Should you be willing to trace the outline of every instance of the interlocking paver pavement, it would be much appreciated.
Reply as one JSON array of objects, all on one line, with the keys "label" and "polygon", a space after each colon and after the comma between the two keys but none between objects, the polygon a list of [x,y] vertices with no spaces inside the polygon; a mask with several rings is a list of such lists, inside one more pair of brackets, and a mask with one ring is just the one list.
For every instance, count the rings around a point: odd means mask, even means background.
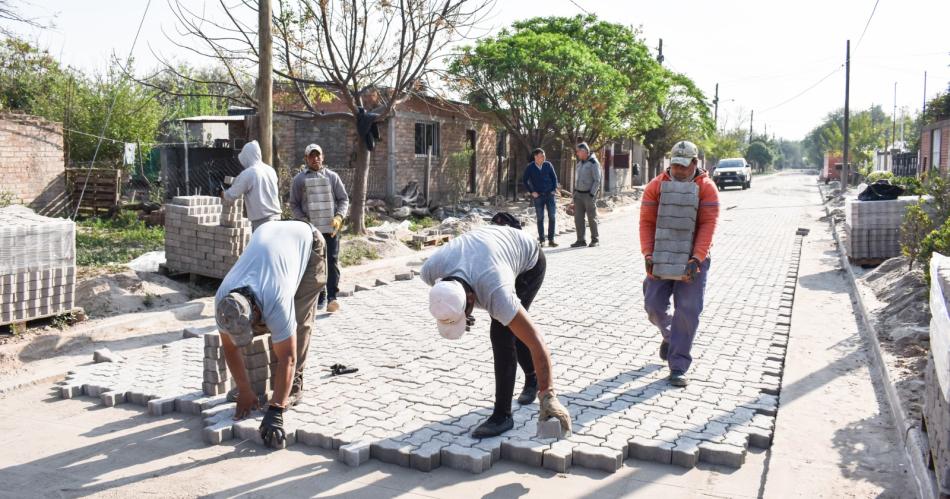
[{"label": "interlocking paver pavement", "polygon": [[[457,342],[440,339],[427,312],[427,285],[416,279],[380,286],[343,300],[343,313],[318,318],[311,346],[304,400],[285,415],[288,442],[338,450],[343,461],[356,466],[370,458],[427,471],[442,465],[480,473],[502,459],[563,471],[574,465],[615,472],[627,457],[692,468],[699,461],[741,467],[748,447],[770,446],[796,281],[801,237],[794,234],[801,212],[794,199],[754,191],[725,195],[701,324],[693,350],[692,384],[683,390],[671,387],[665,379],[668,372],[657,356],[660,335],[644,316],[641,284],[644,276],[637,238],[637,210],[629,210],[604,223],[601,248],[548,250],[547,277],[530,313],[545,335],[553,357],[556,385],[574,420],[574,435],[561,441],[536,437],[537,403],[514,409],[515,428],[500,437],[475,441],[468,435],[491,411],[494,384],[486,313],[478,311],[474,330]],[[204,338],[187,338],[119,362],[88,365],[71,372],[61,388],[64,398],[82,394],[101,398],[106,406],[125,402],[148,406],[153,415],[175,410],[203,416],[205,425],[204,438],[213,445],[233,438],[257,440],[259,417],[233,423],[233,405],[201,393]],[[337,363],[360,367],[357,373],[331,378],[327,366]]]}]

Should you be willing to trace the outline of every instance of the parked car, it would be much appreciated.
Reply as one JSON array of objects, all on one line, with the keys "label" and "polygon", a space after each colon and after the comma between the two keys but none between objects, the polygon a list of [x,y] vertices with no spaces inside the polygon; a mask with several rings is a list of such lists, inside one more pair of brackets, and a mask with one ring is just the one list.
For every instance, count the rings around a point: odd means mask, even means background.
[{"label": "parked car", "polygon": [[713,172],[713,179],[719,189],[722,190],[728,186],[739,186],[743,189],[747,189],[751,187],[752,175],[752,169],[749,163],[743,158],[730,158],[721,160],[715,168]]}]

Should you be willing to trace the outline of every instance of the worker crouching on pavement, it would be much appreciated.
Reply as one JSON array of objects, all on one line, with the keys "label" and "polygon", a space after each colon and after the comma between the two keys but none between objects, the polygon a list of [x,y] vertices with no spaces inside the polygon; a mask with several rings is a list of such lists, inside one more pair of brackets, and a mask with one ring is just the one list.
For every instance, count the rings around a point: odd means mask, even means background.
[{"label": "worker crouching on pavement", "polygon": [[552,362],[542,334],[532,321],[527,311],[543,282],[546,266],[545,257],[538,242],[520,230],[502,226],[490,226],[473,231],[459,237],[432,255],[421,269],[421,278],[432,287],[429,296],[429,311],[436,318],[439,334],[448,339],[459,339],[475,321],[471,315],[475,306],[485,309],[491,317],[490,336],[493,353],[495,377],[495,402],[493,414],[472,433],[473,438],[485,438],[498,435],[514,427],[511,411],[517,364],[516,338],[528,348],[537,379],[540,402],[539,421],[556,418],[567,435],[571,430],[570,415],[557,398],[552,381]]},{"label": "worker crouching on pavement", "polygon": [[[641,204],[640,219],[640,238],[647,276],[643,284],[645,309],[652,324],[659,328],[663,338],[659,353],[661,359],[669,363],[671,385],[683,387],[689,383],[686,374],[692,362],[690,351],[699,323],[699,317],[703,309],[705,284],[710,267],[710,251],[719,213],[718,189],[705,170],[698,166],[698,149],[692,142],[682,141],[673,146],[671,164],[668,170],[652,180],[646,187]],[[673,314],[669,313],[671,296],[675,308]]]},{"label": "worker crouching on pavement", "polygon": [[262,438],[269,447],[283,447],[286,441],[283,425],[283,412],[301,399],[303,387],[303,372],[307,358],[317,295],[326,282],[326,247],[321,234],[308,224],[297,221],[278,221],[265,224],[254,232],[246,249],[224,279],[216,294],[216,318],[227,366],[237,385],[237,391],[228,394],[237,401],[235,419],[241,419],[259,406],[258,397],[251,386],[240,348],[249,344],[257,332],[270,331],[273,352],[277,358],[277,368],[273,375],[273,393],[260,428]]}]

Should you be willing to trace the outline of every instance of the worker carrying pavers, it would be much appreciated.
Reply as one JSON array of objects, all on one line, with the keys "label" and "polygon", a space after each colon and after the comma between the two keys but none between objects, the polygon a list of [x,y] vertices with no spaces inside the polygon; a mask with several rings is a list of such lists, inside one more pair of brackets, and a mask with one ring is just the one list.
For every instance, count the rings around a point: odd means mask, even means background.
[{"label": "worker carrying pavers", "polygon": [[290,205],[294,219],[309,222],[321,232],[327,244],[327,257],[328,277],[326,289],[322,291],[318,300],[318,308],[326,307],[327,312],[334,313],[340,308],[337,299],[341,270],[338,262],[339,248],[339,234],[349,210],[349,199],[343,182],[337,173],[325,167],[322,148],[317,144],[310,144],[304,149],[306,167],[294,177],[290,192]]},{"label": "worker carrying pavers", "polygon": [[277,366],[273,376],[273,392],[260,427],[261,437],[269,447],[283,447],[286,436],[283,429],[283,411],[300,400],[303,389],[303,373],[308,354],[316,300],[320,290],[326,283],[326,248],[322,235],[309,224],[296,221],[279,221],[266,224],[254,232],[246,249],[222,281],[215,298],[215,315],[226,363],[237,386],[235,396],[237,404],[235,418],[243,418],[258,406],[258,398],[251,386],[240,349],[249,344],[256,333],[271,332],[272,352],[277,356]]},{"label": "worker carrying pavers", "polygon": [[230,203],[244,195],[248,218],[251,222],[252,232],[266,222],[280,220],[282,213],[276,173],[274,169],[262,161],[261,149],[257,141],[252,141],[245,144],[239,155],[239,160],[244,169],[234,180],[231,186],[222,192],[222,197]]},{"label": "worker carrying pavers", "polygon": [[[688,384],[687,372],[692,360],[690,352],[703,307],[705,286],[710,266],[710,251],[719,213],[718,189],[705,170],[698,166],[698,150],[695,144],[681,140],[672,147],[670,167],[647,185],[641,202],[640,219],[640,238],[647,276],[643,284],[645,308],[650,322],[659,328],[663,338],[659,353],[661,359],[668,362],[670,373],[669,379],[672,385],[682,387]],[[671,295],[674,303],[674,314],[669,313]]]},{"label": "worker carrying pavers", "polygon": [[543,283],[546,266],[545,256],[538,242],[520,230],[504,226],[488,226],[462,235],[434,253],[421,268],[421,279],[431,286],[429,297],[429,311],[436,320],[439,333],[447,339],[459,339],[474,323],[472,312],[475,306],[486,310],[491,317],[490,338],[493,354],[495,378],[495,401],[493,414],[472,432],[473,438],[485,438],[498,435],[513,428],[511,409],[518,358],[517,340],[523,342],[530,355],[531,365],[536,373],[538,395],[540,399],[539,422],[554,418],[559,421],[565,434],[571,434],[571,416],[557,398],[552,378],[552,361],[542,334],[532,321],[527,311]]}]

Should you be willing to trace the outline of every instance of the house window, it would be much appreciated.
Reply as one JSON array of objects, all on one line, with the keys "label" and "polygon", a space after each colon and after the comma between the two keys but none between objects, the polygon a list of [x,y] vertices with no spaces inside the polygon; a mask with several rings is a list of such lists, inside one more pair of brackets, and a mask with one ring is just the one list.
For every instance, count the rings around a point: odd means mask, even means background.
[{"label": "house window", "polygon": [[439,127],[439,123],[415,123],[415,155],[426,155],[430,147],[433,156],[439,156],[440,152]]},{"label": "house window", "polygon": [[932,146],[931,155],[933,168],[938,169],[941,167],[940,160],[941,138],[941,129],[938,128],[932,131],[932,138],[931,142]]}]

